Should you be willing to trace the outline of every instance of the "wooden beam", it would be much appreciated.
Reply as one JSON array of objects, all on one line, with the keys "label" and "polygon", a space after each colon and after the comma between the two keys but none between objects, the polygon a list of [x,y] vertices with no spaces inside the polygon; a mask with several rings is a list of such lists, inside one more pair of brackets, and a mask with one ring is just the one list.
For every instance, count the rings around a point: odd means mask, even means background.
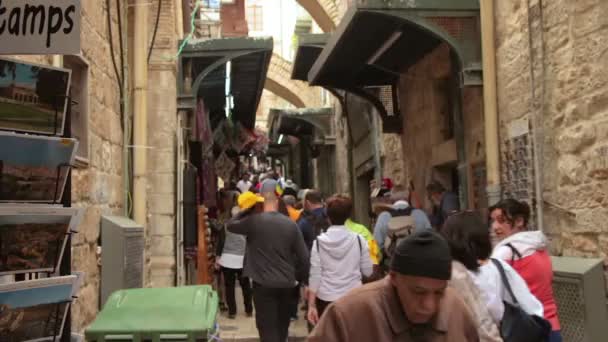
[{"label": "wooden beam", "polygon": [[198,206],[198,238],[197,261],[197,285],[212,284],[212,276],[210,264],[208,256],[208,248],[207,239],[208,233],[207,209],[203,206]]}]

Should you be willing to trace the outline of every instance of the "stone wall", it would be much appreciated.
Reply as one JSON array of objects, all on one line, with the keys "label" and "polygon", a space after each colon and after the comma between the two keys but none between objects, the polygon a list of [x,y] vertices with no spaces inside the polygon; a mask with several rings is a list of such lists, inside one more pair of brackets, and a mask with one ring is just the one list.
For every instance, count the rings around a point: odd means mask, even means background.
[{"label": "stone wall", "polygon": [[[448,188],[452,187],[452,176],[459,163],[467,167],[483,160],[484,144],[482,101],[482,88],[464,88],[461,95],[450,80],[453,72],[450,60],[450,51],[448,45],[441,45],[403,73],[399,83],[401,113],[403,117],[403,132],[401,136],[403,167],[394,159],[390,164],[396,178],[401,177],[406,184],[412,181],[421,199],[425,198],[425,187],[431,180],[438,180]],[[457,125],[449,120],[454,116],[456,100],[455,96],[461,96],[462,104],[462,122],[464,129],[464,142],[465,160],[459,160],[457,150]],[[392,147],[386,151],[397,151],[398,147]],[[391,145],[385,137],[385,147]]]},{"label": "stone wall", "polygon": [[313,108],[317,108],[322,107],[321,88],[317,87],[311,87],[305,82],[291,79],[291,75],[293,68],[293,64],[276,53],[274,53],[270,63],[264,88],[281,97],[296,107],[300,108],[304,107]]},{"label": "stone wall", "polygon": [[336,184],[335,183],[336,192],[346,194],[351,194],[352,189],[351,178],[351,166],[349,162],[349,141],[348,124],[346,114],[342,111],[344,110],[338,100],[334,98],[333,102],[334,112],[334,123],[336,139],[336,160],[335,165],[336,172],[335,176]]},{"label": "stone wall", "polygon": [[[84,219],[80,226],[80,233],[75,235],[72,244],[72,269],[86,272],[86,278],[72,312],[74,331],[80,331],[94,319],[100,305],[98,301],[100,273],[96,251],[100,230],[100,215],[124,215],[123,191],[122,132],[119,105],[118,86],[111,62],[109,50],[108,33],[106,17],[107,12],[103,1],[82,1],[81,38],[82,54],[89,62],[89,92],[88,117],[89,123],[88,138],[90,146],[89,165],[75,170],[72,174],[72,200],[74,206],[86,208]],[[117,29],[113,31],[115,52],[118,45]],[[116,7],[113,6],[112,19],[116,29]]]},{"label": "stone wall", "polygon": [[383,177],[392,179],[394,184],[398,184],[407,185],[406,174],[403,155],[401,136],[396,134],[382,134],[382,169]]},{"label": "stone wall", "polygon": [[531,1],[530,6],[524,1],[511,1],[497,2],[495,16],[496,22],[498,103],[501,128],[500,132],[501,140],[508,136],[509,128],[516,119],[529,118],[532,136],[538,139],[543,157],[540,162],[541,170],[544,230],[550,236],[552,253],[559,255],[608,257],[608,195],[608,71],[608,2],[601,0],[570,1],[569,0],[542,1]]},{"label": "stone wall", "polygon": [[423,195],[425,186],[433,177],[432,171],[433,161],[433,147],[445,142],[439,129],[444,125],[440,117],[442,108],[437,102],[446,103],[445,94],[440,94],[437,87],[438,81],[449,77],[451,67],[448,55],[449,51],[445,45],[428,55],[402,75],[399,85],[401,110],[403,118],[403,132],[402,136],[403,152],[402,156],[405,166],[405,176],[408,182],[412,180],[416,189]]}]

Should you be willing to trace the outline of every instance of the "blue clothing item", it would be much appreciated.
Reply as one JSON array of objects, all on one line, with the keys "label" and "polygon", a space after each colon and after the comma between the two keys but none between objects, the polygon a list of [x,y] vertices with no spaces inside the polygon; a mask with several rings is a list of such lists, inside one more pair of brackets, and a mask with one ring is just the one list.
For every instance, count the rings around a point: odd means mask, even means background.
[{"label": "blue clothing item", "polygon": [[[307,246],[309,251],[311,250],[315,239],[316,239],[315,233],[315,229],[312,222],[306,218],[305,213],[303,213],[297,223],[303,236],[305,243]],[[310,213],[316,217],[323,217],[325,214],[325,209],[322,207],[320,208],[313,209]]]},{"label": "blue clothing item", "polygon": [[550,333],[548,342],[562,342],[562,339],[561,330],[555,330]]},{"label": "blue clothing item", "polygon": [[431,224],[436,227],[441,227],[449,215],[453,212],[460,210],[460,202],[459,197],[455,193],[449,192],[445,192],[443,195],[439,206],[434,208],[433,213],[431,216]]},{"label": "blue clothing item", "polygon": [[[384,242],[386,238],[388,231],[388,223],[392,217],[388,210],[380,214],[377,219],[374,229],[374,237],[377,243],[380,250],[384,251]],[[425,212],[419,209],[413,209],[412,214],[411,214],[414,219],[415,223],[415,230],[416,232],[427,229],[432,229],[431,224]],[[397,204],[393,205],[393,209],[400,210],[407,209],[406,205]]]}]

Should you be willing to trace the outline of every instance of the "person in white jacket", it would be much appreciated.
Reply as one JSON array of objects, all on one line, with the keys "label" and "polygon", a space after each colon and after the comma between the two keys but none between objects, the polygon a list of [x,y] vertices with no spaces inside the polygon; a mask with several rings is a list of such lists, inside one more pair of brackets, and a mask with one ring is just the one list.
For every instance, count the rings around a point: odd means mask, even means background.
[{"label": "person in white jacket", "polygon": [[[515,304],[503,283],[498,269],[490,259],[492,248],[489,229],[483,223],[479,215],[473,212],[462,212],[449,217],[441,231],[443,235],[449,243],[453,258],[465,266],[478,288],[494,323],[500,326],[504,312],[504,302]],[[499,260],[505,272],[510,286],[521,308],[527,313],[543,317],[543,307],[541,303],[531,292],[522,277],[506,262]]]},{"label": "person in white jacket", "polygon": [[374,269],[369,255],[369,249],[366,241],[357,234],[350,231],[344,226],[345,222],[351,215],[350,199],[343,196],[333,196],[326,201],[326,210],[331,226],[314,241],[311,253],[311,264],[308,295],[308,320],[312,325],[316,324],[327,306],[345,295],[351,290],[362,285],[362,278],[370,276]]}]

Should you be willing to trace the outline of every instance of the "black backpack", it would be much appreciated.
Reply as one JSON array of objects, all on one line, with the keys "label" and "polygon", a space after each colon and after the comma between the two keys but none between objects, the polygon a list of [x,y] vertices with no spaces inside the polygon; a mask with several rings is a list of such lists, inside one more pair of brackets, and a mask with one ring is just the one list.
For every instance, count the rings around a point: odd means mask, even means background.
[{"label": "black backpack", "polygon": [[310,222],[313,228],[314,239],[315,238],[327,230],[330,226],[330,222],[324,210],[321,215],[316,215],[311,212],[307,211],[303,211],[302,215]]}]

